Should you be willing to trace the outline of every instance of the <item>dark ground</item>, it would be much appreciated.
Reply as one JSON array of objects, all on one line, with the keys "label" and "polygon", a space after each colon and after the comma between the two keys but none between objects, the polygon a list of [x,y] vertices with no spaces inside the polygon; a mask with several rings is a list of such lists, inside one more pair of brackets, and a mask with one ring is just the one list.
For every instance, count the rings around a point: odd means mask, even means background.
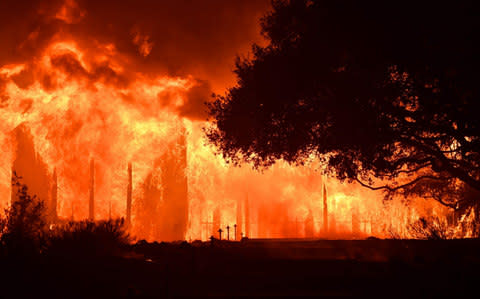
[{"label": "dark ground", "polygon": [[359,240],[351,241],[329,240],[257,240],[237,242],[222,242],[166,243],[136,243],[130,252],[122,257],[55,257],[16,261],[12,259],[0,261],[2,272],[0,297],[54,298],[140,296],[151,296],[163,298],[202,297],[292,297],[342,296],[395,297],[466,296],[473,292],[472,297],[477,297],[480,284],[480,240],[421,241],[417,240]]}]

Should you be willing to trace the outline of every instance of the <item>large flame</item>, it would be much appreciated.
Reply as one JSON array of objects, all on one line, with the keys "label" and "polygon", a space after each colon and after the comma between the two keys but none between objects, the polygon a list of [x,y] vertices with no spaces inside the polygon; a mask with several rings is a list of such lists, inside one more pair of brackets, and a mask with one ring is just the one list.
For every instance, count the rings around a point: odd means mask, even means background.
[{"label": "large flame", "polygon": [[[406,205],[400,200],[384,202],[381,193],[370,191],[357,185],[342,183],[322,176],[322,167],[314,162],[305,166],[293,166],[280,162],[264,172],[253,171],[249,166],[238,168],[227,165],[205,141],[202,131],[204,122],[183,117],[179,110],[187,101],[188,93],[203,84],[192,76],[147,75],[136,71],[129,56],[121,53],[114,44],[95,42],[84,48],[72,38],[59,35],[40,53],[25,63],[3,65],[0,69],[0,141],[2,152],[0,159],[0,201],[4,208],[10,203],[12,169],[21,172],[32,191],[47,201],[56,192],[56,209],[60,219],[86,219],[89,213],[89,191],[93,190],[95,219],[126,216],[129,179],[128,164],[132,165],[133,208],[131,231],[137,237],[151,240],[206,239],[213,235],[217,236],[219,227],[232,239],[242,236],[257,237],[315,237],[348,238],[372,235],[383,237],[393,234],[407,236],[406,226],[421,215],[444,215],[447,211],[433,201],[418,200]],[[154,45],[146,34],[133,30],[133,41],[142,56],[148,56]],[[84,15],[71,13],[75,3],[68,0],[55,17],[69,23],[74,23]],[[94,175],[94,190],[90,182]]]}]

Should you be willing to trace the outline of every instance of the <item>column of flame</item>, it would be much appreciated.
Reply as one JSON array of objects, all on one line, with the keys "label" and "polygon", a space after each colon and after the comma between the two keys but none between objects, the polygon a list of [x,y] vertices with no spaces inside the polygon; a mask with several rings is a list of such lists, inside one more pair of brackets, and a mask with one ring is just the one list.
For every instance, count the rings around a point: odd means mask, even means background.
[{"label": "column of flame", "polygon": [[241,200],[237,200],[236,215],[236,223],[237,227],[236,228],[236,233],[235,238],[236,240],[240,240],[241,239],[241,235],[243,231],[243,220],[242,222],[243,215],[242,204]]},{"label": "column of flame", "polygon": [[54,168],[52,179],[53,183],[52,182],[51,199],[51,203],[50,205],[51,209],[50,214],[51,212],[51,217],[53,222],[56,222],[58,217],[57,212],[57,198],[58,186],[57,177],[56,168]]},{"label": "column of flame", "polygon": [[127,194],[126,213],[126,223],[127,227],[130,227],[131,223],[131,215],[132,195],[132,166],[131,161],[128,165],[128,177]]},{"label": "column of flame", "polygon": [[247,193],[245,200],[245,207],[244,205],[245,213],[245,237],[250,237],[250,220],[251,222],[250,216],[250,212],[248,195]]},{"label": "column of flame", "polygon": [[95,173],[94,175],[95,167],[95,163],[93,158],[91,158],[90,163],[90,172],[89,191],[89,214],[88,219],[92,221],[94,221],[95,216],[94,213],[94,203],[95,183]]},{"label": "column of flame", "polygon": [[328,234],[328,209],[327,196],[327,192],[325,182],[323,182],[323,228],[324,234]]}]

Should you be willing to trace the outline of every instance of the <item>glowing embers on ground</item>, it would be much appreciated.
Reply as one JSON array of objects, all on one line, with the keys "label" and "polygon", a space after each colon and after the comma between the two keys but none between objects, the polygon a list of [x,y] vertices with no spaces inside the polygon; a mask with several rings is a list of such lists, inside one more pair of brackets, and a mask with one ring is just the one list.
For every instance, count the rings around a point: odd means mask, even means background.
[{"label": "glowing embers on ground", "polygon": [[95,51],[81,49],[75,42],[61,41],[52,44],[41,56],[23,64],[0,67],[0,143],[2,147],[0,178],[1,201],[4,207],[10,202],[10,184],[13,169],[23,176],[31,191],[48,202],[50,219],[73,219],[125,217],[130,193],[131,231],[136,237],[151,240],[208,239],[212,234],[218,238],[218,230],[236,226],[236,232],[230,230],[230,237],[238,239],[242,236],[257,237],[310,237],[351,238],[369,235],[388,236],[392,233],[405,234],[406,225],[421,215],[445,214],[445,210],[432,202],[418,201],[407,207],[400,201],[383,202],[381,194],[369,191],[356,185],[343,184],[321,176],[319,165],[296,167],[280,163],[261,173],[246,167],[236,168],[228,166],[203,139],[202,122],[193,122],[178,115],[178,110],[186,101],[186,93],[197,84],[194,79],[163,76],[152,77],[132,71],[127,58],[116,52],[114,45],[98,45]]}]

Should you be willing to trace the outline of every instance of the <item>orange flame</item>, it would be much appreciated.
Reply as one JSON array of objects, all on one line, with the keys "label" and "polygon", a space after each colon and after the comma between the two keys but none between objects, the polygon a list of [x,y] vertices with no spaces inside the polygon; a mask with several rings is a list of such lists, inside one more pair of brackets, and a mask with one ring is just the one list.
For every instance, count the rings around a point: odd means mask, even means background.
[{"label": "orange flame", "polygon": [[[446,213],[445,209],[431,201],[415,201],[408,207],[400,201],[384,202],[381,195],[358,186],[326,178],[321,173],[321,166],[313,162],[307,166],[295,167],[282,162],[261,173],[247,167],[237,168],[229,167],[205,142],[202,131],[203,122],[189,120],[178,115],[177,111],[185,102],[187,93],[198,84],[193,77],[148,76],[131,71],[128,57],[121,55],[112,44],[97,44],[95,51],[83,49],[72,40],[55,40],[40,56],[25,64],[6,65],[0,68],[0,83],[4,81],[0,112],[0,143],[2,147],[0,179],[0,199],[3,206],[7,206],[10,198],[11,164],[26,157],[19,156],[18,144],[32,137],[35,161],[44,161],[48,177],[55,173],[58,189],[57,210],[60,218],[84,219],[88,216],[89,162],[94,158],[95,186],[95,218],[125,217],[128,179],[127,168],[128,162],[133,164],[133,192],[132,231],[139,238],[169,240],[177,238],[194,239],[207,239],[220,228],[230,227],[229,235],[232,240],[241,236],[258,237],[317,237],[348,238],[372,235],[387,237],[392,233],[408,237],[406,226],[420,215]],[[184,206],[174,203],[178,198],[165,198],[165,189],[174,188],[166,185],[164,158],[167,152],[178,145],[178,139],[183,133],[186,137],[186,166],[180,169],[188,182],[188,196]],[[147,56],[151,49],[147,37],[137,32],[134,38],[143,56]],[[148,220],[156,227],[179,230],[180,234],[156,233],[141,227]],[[324,224],[324,196],[328,210],[327,228]],[[25,134],[11,134],[20,125],[27,129]],[[57,17],[69,20],[68,6]],[[145,211],[154,206],[163,217]],[[43,185],[33,190],[51,197],[52,191],[39,192]],[[33,180],[40,180],[40,175],[32,173]],[[175,221],[185,222],[180,230]],[[176,149],[171,151],[175,157],[180,152]],[[185,210],[185,217],[179,214],[178,210]],[[237,235],[233,230],[236,223]]]}]

